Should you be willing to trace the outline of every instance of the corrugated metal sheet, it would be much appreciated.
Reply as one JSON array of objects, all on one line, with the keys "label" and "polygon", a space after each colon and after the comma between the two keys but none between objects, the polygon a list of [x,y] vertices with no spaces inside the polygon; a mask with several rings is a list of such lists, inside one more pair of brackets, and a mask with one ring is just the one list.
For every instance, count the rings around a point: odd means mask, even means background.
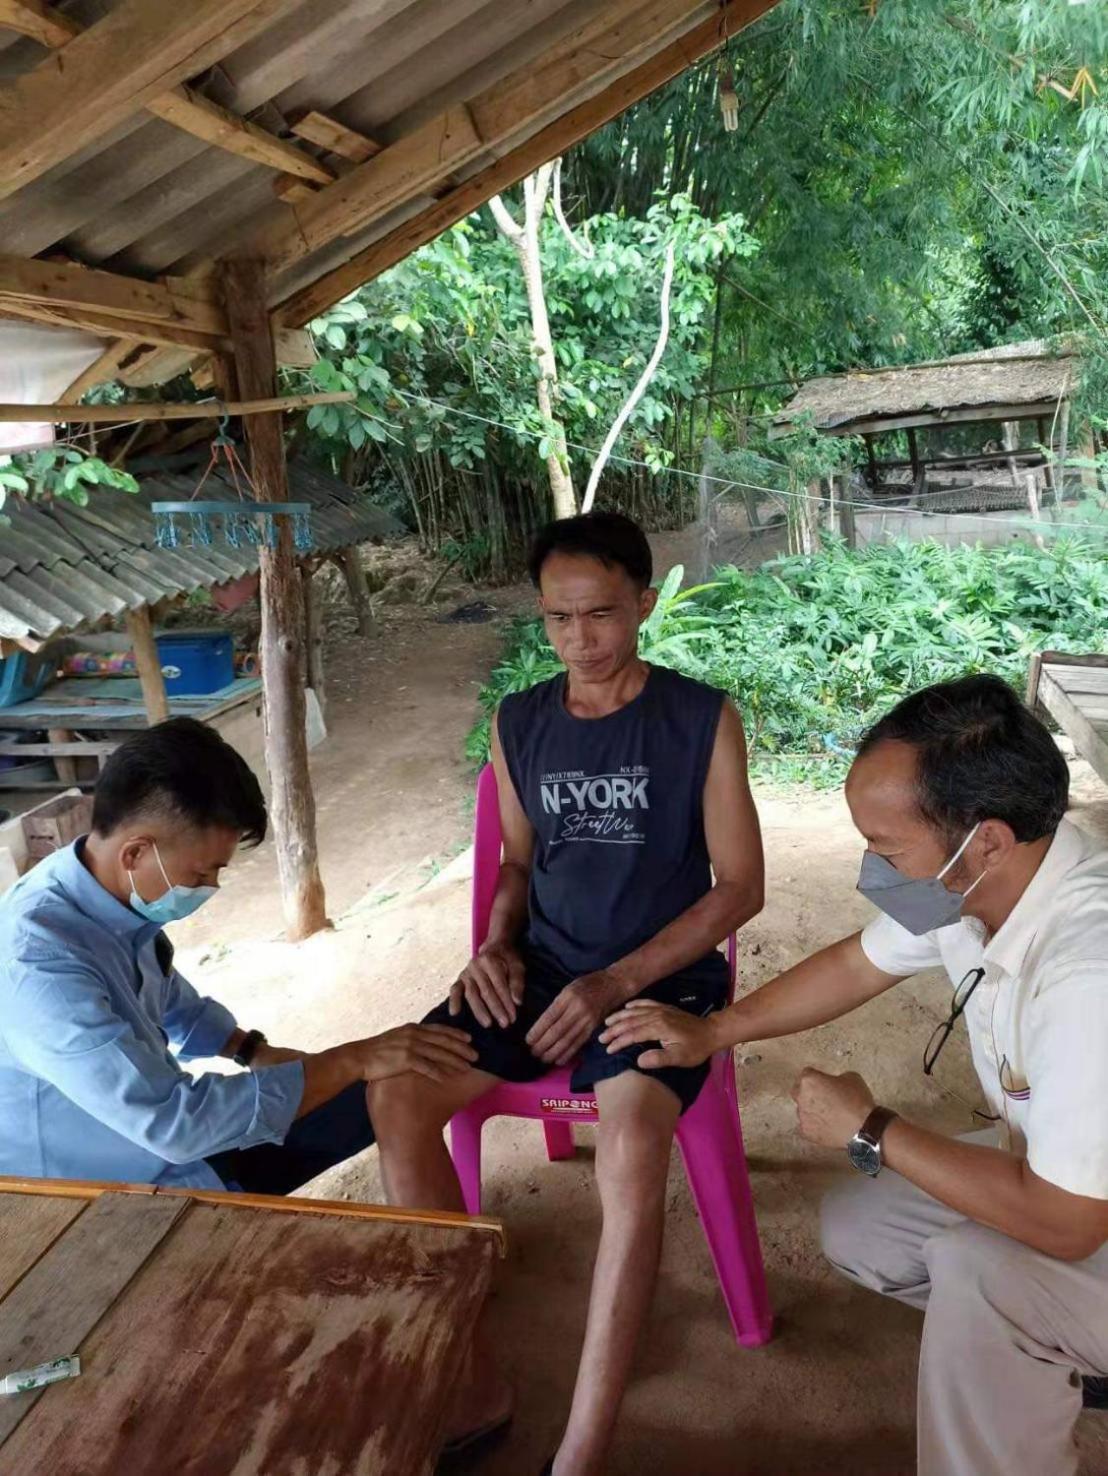
[{"label": "corrugated metal sheet", "polygon": [[[196,480],[166,471],[143,477],[138,495],[106,489],[91,491],[86,508],[64,503],[31,505],[10,498],[4,511],[9,523],[0,527],[0,636],[11,639],[44,639],[94,626],[143,605],[220,585],[258,570],[257,550],[219,545],[161,549],[156,545],[152,501],[191,499]],[[289,467],[290,498],[312,504],[312,552],[329,554],[373,538],[395,536],[401,528],[389,514],[361,499],[350,487],[319,469],[294,460]],[[219,476],[210,477],[198,501],[233,501],[236,489]]]}]

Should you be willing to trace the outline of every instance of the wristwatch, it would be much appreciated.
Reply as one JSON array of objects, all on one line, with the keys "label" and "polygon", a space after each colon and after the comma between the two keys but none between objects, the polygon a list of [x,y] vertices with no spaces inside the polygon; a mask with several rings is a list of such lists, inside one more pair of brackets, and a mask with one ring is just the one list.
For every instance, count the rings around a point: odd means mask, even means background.
[{"label": "wristwatch", "polygon": [[895,1111],[878,1105],[871,1112],[847,1146],[847,1155],[852,1166],[868,1176],[875,1178],[882,1168],[882,1157],[881,1138],[888,1126],[898,1115]]},{"label": "wristwatch", "polygon": [[234,1063],[242,1067],[249,1067],[259,1046],[267,1043],[265,1035],[260,1030],[252,1029],[246,1033],[232,1059]]}]

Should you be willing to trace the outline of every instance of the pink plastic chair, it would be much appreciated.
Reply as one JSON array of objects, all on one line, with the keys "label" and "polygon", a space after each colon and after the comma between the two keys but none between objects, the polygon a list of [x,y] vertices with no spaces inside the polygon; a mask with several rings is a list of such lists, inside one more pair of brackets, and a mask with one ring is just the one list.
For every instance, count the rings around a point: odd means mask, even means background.
[{"label": "pink plastic chair", "polygon": [[[731,1050],[713,1056],[708,1077],[694,1105],[678,1121],[676,1137],[734,1330],[742,1346],[762,1346],[771,1337],[772,1319],[743,1144]],[[571,1067],[556,1068],[533,1083],[502,1082],[457,1114],[451,1120],[451,1150],[469,1214],[481,1213],[481,1136],[484,1123],[496,1115],[541,1119],[550,1160],[570,1159],[575,1150],[571,1123],[598,1121],[596,1096],[570,1090]],[[500,868],[502,844],[496,778],[490,765],[479,776],[475,820],[472,942],[475,953],[486,937]],[[727,944],[734,994],[735,938]]]}]

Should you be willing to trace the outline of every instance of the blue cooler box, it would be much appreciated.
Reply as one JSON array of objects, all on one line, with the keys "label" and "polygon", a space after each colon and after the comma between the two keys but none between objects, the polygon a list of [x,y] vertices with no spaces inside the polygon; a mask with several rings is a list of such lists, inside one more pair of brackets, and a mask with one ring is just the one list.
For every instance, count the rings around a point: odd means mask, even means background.
[{"label": "blue cooler box", "polygon": [[12,656],[0,660],[0,708],[9,707],[32,699],[39,695],[54,675],[56,668],[56,660],[50,652],[29,653],[20,651]]},{"label": "blue cooler box", "polygon": [[176,631],[157,635],[156,641],[168,696],[198,696],[220,691],[234,682],[233,637],[227,633],[203,631]]}]

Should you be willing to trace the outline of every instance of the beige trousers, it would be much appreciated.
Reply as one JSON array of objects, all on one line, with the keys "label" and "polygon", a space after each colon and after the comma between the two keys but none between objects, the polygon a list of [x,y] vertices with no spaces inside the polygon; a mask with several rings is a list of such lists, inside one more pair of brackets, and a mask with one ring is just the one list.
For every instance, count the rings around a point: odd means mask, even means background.
[{"label": "beige trousers", "polygon": [[[857,1283],[925,1310],[918,1388],[918,1476],[1077,1476],[1073,1429],[1081,1408],[1080,1375],[1108,1374],[1108,1246],[1078,1264],[1055,1260],[956,1214],[887,1168],[873,1180],[857,1174],[830,1191],[821,1208],[822,1247],[830,1262]],[[971,1134],[965,1141],[995,1143],[995,1133]]]}]

